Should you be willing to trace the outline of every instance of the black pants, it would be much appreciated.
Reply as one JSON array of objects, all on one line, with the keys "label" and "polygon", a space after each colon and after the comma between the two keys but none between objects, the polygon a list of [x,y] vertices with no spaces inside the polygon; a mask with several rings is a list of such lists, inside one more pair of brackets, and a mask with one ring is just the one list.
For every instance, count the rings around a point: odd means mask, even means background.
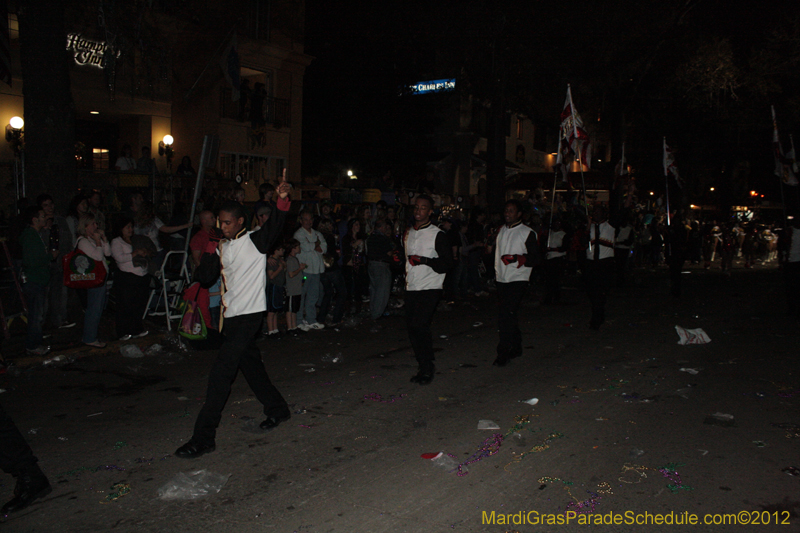
[{"label": "black pants", "polygon": [[240,369],[251,389],[264,407],[263,411],[266,416],[282,417],[289,411],[286,402],[279,392],[270,381],[261,358],[261,354],[256,344],[256,336],[259,332],[263,313],[253,313],[224,319],[223,330],[225,340],[219,351],[218,357],[212,366],[209,378],[205,402],[196,421],[192,440],[202,444],[211,444],[215,442],[216,429],[220,423],[222,411],[228,399],[231,389],[231,385]]},{"label": "black pants", "polygon": [[328,315],[335,293],[335,304],[332,317],[333,324],[341,321],[344,313],[348,297],[347,286],[342,270],[338,268],[334,270],[326,270],[320,277],[323,290],[323,295],[320,306],[318,316],[318,321],[323,322]]},{"label": "black pants", "polygon": [[441,297],[442,291],[434,289],[433,290],[411,291],[406,291],[404,308],[406,315],[406,320],[409,337],[419,366],[423,369],[433,367],[434,356],[431,329],[431,324],[436,307]]},{"label": "black pants", "polygon": [[545,293],[544,304],[559,303],[561,295],[561,285],[566,263],[566,257],[562,256],[546,260],[544,264],[545,278]]},{"label": "black pants", "polygon": [[518,313],[521,302],[527,293],[528,282],[523,281],[504,283],[497,282],[499,330],[499,342],[497,346],[497,355],[510,358],[521,356],[522,352],[522,342]]},{"label": "black pants", "polygon": [[617,287],[623,287],[625,283],[625,278],[629,259],[631,255],[631,250],[623,248],[615,248],[614,251],[615,273]]},{"label": "black pants", "polygon": [[115,273],[113,287],[115,299],[117,336],[121,337],[125,335],[136,335],[144,331],[142,319],[150,292],[150,280],[148,276],[140,276],[127,272],[119,271]]},{"label": "black pants", "polygon": [[0,467],[5,472],[14,476],[36,469],[38,469],[37,460],[29,446],[11,418],[9,417],[0,404]]},{"label": "black pants", "polygon": [[591,324],[598,326],[605,321],[605,306],[612,282],[614,274],[614,258],[607,258],[598,260],[587,260],[585,263],[587,290],[591,305],[592,313]]}]

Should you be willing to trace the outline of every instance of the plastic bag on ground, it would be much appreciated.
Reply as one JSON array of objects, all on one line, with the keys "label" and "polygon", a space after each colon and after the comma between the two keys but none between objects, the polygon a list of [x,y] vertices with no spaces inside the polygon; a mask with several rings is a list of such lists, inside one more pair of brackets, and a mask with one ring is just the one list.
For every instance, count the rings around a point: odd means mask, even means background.
[{"label": "plastic bag on ground", "polygon": [[145,354],[149,356],[153,356],[161,354],[164,350],[163,346],[157,343],[152,345],[145,351]]},{"label": "plastic bag on ground", "polygon": [[144,353],[134,344],[127,344],[129,345],[124,345],[120,347],[120,352],[124,357],[131,358],[139,358],[144,357]]},{"label": "plastic bag on ground", "polygon": [[501,428],[494,421],[490,420],[479,420],[477,429],[482,430],[498,430]]},{"label": "plastic bag on ground", "polygon": [[[454,459],[445,453],[441,453],[436,457],[430,460],[434,465],[443,469],[448,472],[456,471],[459,463]],[[466,471],[466,468],[462,467],[462,471]]]},{"label": "plastic bag on ground", "polygon": [[225,475],[217,474],[204,469],[189,473],[179,473],[164,485],[158,489],[158,497],[163,500],[191,500],[203,497],[212,494],[218,493],[225,484],[229,478],[231,474]]},{"label": "plastic bag on ground", "polygon": [[695,329],[687,329],[677,325],[674,327],[679,336],[678,344],[682,345],[695,344],[706,344],[711,342],[710,338],[703,329],[699,328]]}]

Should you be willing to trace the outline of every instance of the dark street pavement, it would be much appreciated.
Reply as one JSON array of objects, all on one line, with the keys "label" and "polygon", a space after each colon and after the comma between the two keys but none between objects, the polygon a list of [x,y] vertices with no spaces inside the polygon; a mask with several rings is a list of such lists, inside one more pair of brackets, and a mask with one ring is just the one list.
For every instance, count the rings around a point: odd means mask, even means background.
[{"label": "dark street pavement", "polygon": [[[218,432],[216,452],[191,461],[173,457],[174,450],[190,437],[215,352],[182,351],[155,335],[138,342],[143,350],[160,341],[163,352],[134,360],[120,356],[118,342],[99,352],[72,350],[62,362],[21,361],[0,380],[0,401],[28,439],[55,490],[23,512],[0,519],[2,531],[223,531],[301,533],[344,532],[527,532],[584,530],[578,516],[632,517],[662,514],[731,515],[772,525],[699,525],[680,528],[687,531],[800,531],[800,479],[783,471],[800,465],[800,390],[797,319],[786,318],[781,273],[773,266],[744,271],[738,262],[731,276],[688,266],[681,300],[670,299],[666,270],[636,272],[628,287],[614,292],[600,332],[589,331],[589,303],[573,278],[561,305],[545,307],[527,303],[522,311],[524,356],[504,368],[491,367],[497,340],[495,296],[465,301],[437,314],[433,326],[438,371],[431,386],[408,383],[416,368],[401,316],[387,317],[381,332],[371,334],[366,326],[310,332],[300,337],[260,341],[266,369],[295,412],[290,420],[267,434],[256,429],[264,416],[242,376],[236,380]],[[178,473],[203,470],[231,476],[219,493],[188,501],[163,501],[157,491]],[[440,452],[453,455],[455,464],[477,458],[463,477],[420,455]],[[675,325],[706,330],[711,344],[679,346]],[[528,522],[570,510],[593,515],[573,515],[570,525],[513,524],[515,514]],[[625,532],[666,530],[673,526],[622,524],[592,526],[591,531]],[[13,478],[2,475],[0,500],[12,498]],[[499,430],[477,430],[479,420],[492,420]],[[534,407],[521,401],[538,398]]]}]

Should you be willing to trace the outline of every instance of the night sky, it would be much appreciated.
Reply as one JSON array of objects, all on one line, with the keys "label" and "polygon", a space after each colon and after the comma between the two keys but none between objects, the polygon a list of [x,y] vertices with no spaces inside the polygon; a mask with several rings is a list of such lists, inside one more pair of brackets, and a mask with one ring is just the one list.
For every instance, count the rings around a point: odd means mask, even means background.
[{"label": "night sky", "polygon": [[460,89],[487,99],[497,90],[498,71],[506,74],[505,96],[507,109],[527,114],[539,126],[555,132],[567,82],[572,84],[576,106],[598,137],[608,138],[614,148],[611,165],[619,158],[620,141],[625,139],[628,159],[644,182],[660,175],[662,135],[678,150],[678,166],[692,187],[725,186],[725,174],[745,160],[749,168],[747,188],[756,184],[773,194],[780,191],[772,175],[770,103],[775,105],[785,145],[800,116],[800,23],[798,2],[778,1],[757,5],[710,0],[701,1],[535,2],[511,1],[336,3],[308,0],[306,7],[306,52],[316,58],[306,72],[304,92],[304,165],[306,174],[326,173],[345,166],[359,166],[373,176],[401,162],[406,154],[422,150],[420,138],[436,126],[435,103],[397,96],[399,86],[421,80],[457,77]]}]

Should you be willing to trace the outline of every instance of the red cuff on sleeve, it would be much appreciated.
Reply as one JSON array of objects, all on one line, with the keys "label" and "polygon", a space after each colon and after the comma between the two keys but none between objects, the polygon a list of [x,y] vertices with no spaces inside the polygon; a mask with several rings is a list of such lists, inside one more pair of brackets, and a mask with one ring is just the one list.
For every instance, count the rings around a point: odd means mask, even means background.
[{"label": "red cuff on sleeve", "polygon": [[283,211],[290,211],[291,201],[288,197],[285,198],[278,198],[276,202],[276,203],[278,210]]}]

